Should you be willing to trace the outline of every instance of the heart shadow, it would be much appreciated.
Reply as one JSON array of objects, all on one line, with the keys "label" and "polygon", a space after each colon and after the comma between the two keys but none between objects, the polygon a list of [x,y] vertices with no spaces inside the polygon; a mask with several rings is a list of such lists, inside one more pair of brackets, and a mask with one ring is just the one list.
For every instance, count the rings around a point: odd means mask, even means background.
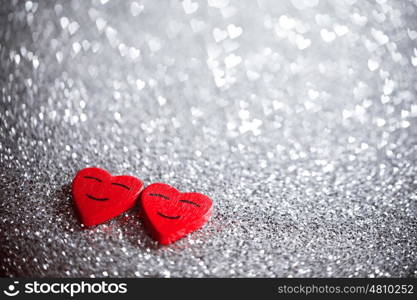
[{"label": "heart shadow", "polygon": [[67,232],[81,231],[83,228],[80,226],[76,212],[73,204],[70,184],[65,184],[58,188],[52,195],[52,201],[50,202],[50,206],[51,212],[54,216],[55,222],[59,228]]},{"label": "heart shadow", "polygon": [[121,230],[124,237],[130,244],[136,248],[142,249],[157,250],[161,248],[161,246],[149,236],[149,235],[143,224],[142,219],[139,212],[139,206],[137,203],[136,206],[127,212],[116,218],[115,222]]}]

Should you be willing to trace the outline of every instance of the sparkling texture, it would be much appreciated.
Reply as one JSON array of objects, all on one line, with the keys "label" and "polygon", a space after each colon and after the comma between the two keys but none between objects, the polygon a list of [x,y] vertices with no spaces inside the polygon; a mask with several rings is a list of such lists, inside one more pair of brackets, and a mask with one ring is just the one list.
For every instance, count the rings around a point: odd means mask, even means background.
[{"label": "sparkling texture", "polygon": [[[3,1],[0,7],[0,276],[165,277],[324,277],[354,277],[417,276],[417,1],[298,0],[284,1],[269,0],[247,1],[218,0],[150,1]],[[76,171],[87,166],[99,166],[115,174],[133,174],[148,184],[162,181],[185,191],[196,191],[209,195],[214,201],[214,213],[211,221],[202,229],[167,247],[158,246],[144,230],[136,208],[111,221],[91,229],[81,228],[73,210],[70,185]]]}]

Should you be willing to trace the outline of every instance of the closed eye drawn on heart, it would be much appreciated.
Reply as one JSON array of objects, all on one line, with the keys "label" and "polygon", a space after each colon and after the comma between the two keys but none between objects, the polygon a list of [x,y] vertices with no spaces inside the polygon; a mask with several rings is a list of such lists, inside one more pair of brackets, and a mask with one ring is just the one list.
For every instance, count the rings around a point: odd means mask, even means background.
[{"label": "closed eye drawn on heart", "polygon": [[106,201],[110,199],[108,198],[97,198],[88,194],[86,194],[87,197],[93,200],[98,201]]},{"label": "closed eye drawn on heart", "polygon": [[200,207],[200,205],[192,201],[186,200],[178,200],[181,202],[190,204],[195,206]]},{"label": "closed eye drawn on heart", "polygon": [[157,212],[158,215],[165,218],[170,219],[179,219],[180,217],[181,216],[177,216],[173,217],[165,215],[159,212]]},{"label": "closed eye drawn on heart", "polygon": [[123,184],[117,183],[111,183],[112,185],[116,185],[124,188],[130,190],[130,187],[127,186]]},{"label": "closed eye drawn on heart", "polygon": [[96,177],[90,176],[84,176],[84,178],[88,179],[92,179],[97,181],[102,182],[102,180]]},{"label": "closed eye drawn on heart", "polygon": [[149,194],[150,196],[159,197],[169,200],[170,198],[164,195],[160,194],[156,194],[152,193],[153,194]]}]

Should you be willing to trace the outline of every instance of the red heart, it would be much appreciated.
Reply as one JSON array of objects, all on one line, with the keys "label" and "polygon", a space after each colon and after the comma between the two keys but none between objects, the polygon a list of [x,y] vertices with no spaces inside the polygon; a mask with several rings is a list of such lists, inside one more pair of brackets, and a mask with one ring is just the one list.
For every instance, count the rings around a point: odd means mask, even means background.
[{"label": "red heart", "polygon": [[144,223],[151,235],[160,243],[165,245],[169,244],[202,227],[207,222],[211,215],[212,209],[212,200],[208,197],[202,194],[196,193],[181,193],[174,188],[166,184],[156,183],[147,187],[141,194],[141,204],[143,212]]},{"label": "red heart", "polygon": [[72,193],[76,208],[79,214],[82,223],[86,226],[93,226],[104,222],[115,217],[134,206],[137,199],[143,188],[143,182],[132,176],[113,176],[105,170],[98,168],[86,168],[79,171],[72,182]]}]

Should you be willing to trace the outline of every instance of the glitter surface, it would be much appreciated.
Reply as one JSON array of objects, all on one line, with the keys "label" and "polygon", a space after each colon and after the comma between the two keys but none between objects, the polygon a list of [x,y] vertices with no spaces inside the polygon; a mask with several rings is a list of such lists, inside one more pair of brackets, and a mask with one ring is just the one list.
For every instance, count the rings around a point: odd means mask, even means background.
[{"label": "glitter surface", "polygon": [[[88,1],[36,2],[2,1],[0,9],[0,263],[0,276],[111,277],[125,276],[152,277],[300,277],[417,276],[417,83],[417,1],[300,0],[282,1],[269,0],[247,1],[212,0],[206,1]],[[196,191],[209,195],[214,201],[213,219],[201,230],[167,247],[160,247],[147,235],[134,209],[113,220],[92,229],[81,229],[73,209],[69,186],[77,170],[92,165],[107,169],[114,174],[130,174],[141,178],[146,185],[162,181],[185,191]]]}]

